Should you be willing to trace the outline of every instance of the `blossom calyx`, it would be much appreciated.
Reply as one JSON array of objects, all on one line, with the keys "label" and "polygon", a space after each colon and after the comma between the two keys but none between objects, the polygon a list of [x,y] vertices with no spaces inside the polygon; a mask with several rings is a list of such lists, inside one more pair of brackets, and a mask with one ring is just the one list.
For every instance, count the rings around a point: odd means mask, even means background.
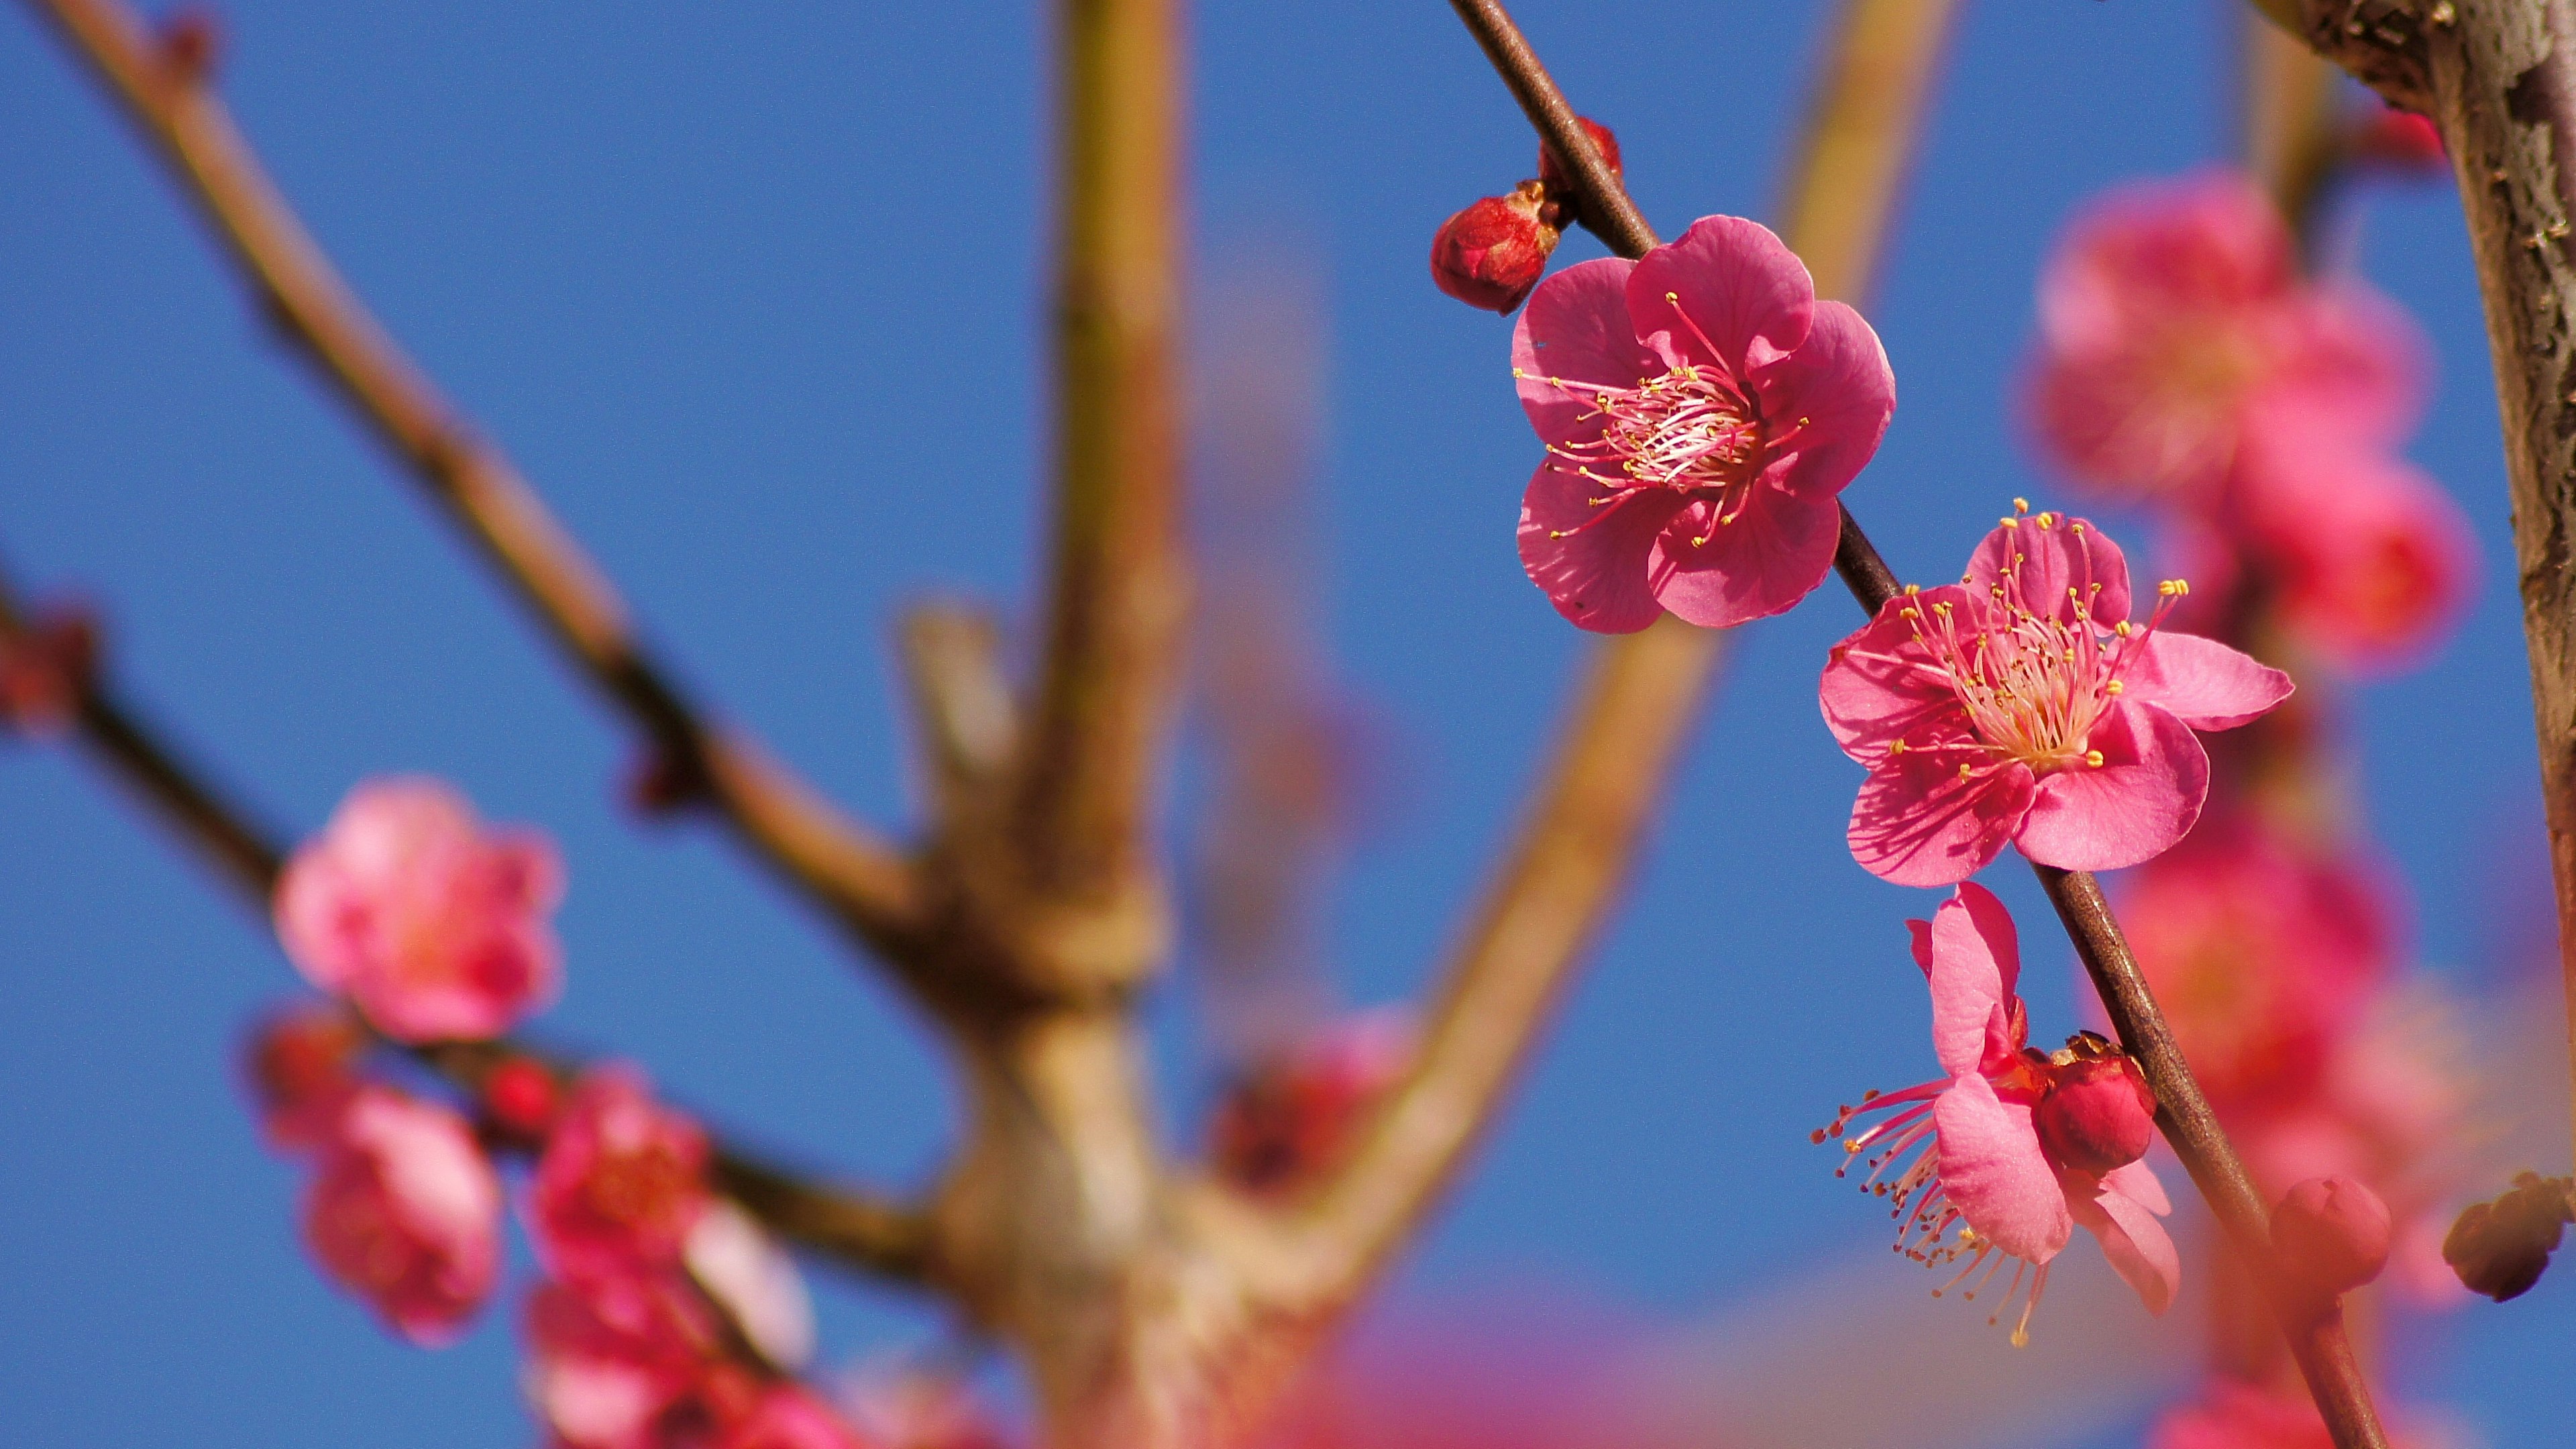
[{"label": "blossom calyx", "polygon": [[2339,1175],[2305,1179],[2291,1188],[2274,1210],[2270,1231],[2282,1273],[2294,1288],[2328,1299],[2375,1280],[2387,1265],[2393,1239],[2393,1221],[2389,1208],[2370,1188],[2353,1178]]},{"label": "blossom calyx", "polygon": [[[1551,210],[1564,215],[1549,218],[1561,225],[1579,211],[1579,199],[1583,191],[1572,168],[1561,162],[1554,148],[1542,141],[1539,154],[1539,181],[1551,203]],[[1601,154],[1602,159],[1614,180],[1624,179],[1619,145],[1611,129],[1586,117],[1578,117],[1580,128]]]},{"label": "blossom calyx", "polygon": [[1485,197],[1450,217],[1435,236],[1430,262],[1434,282],[1444,294],[1483,309],[1506,315],[1518,307],[1542,278],[1548,260],[1562,233],[1545,218],[1547,189],[1538,181],[1525,181],[1506,197]]},{"label": "blossom calyx", "polygon": [[2527,1171],[2516,1176],[2514,1188],[2491,1202],[2476,1203],[2464,1210],[2444,1239],[2441,1252],[2464,1286],[2496,1301],[2507,1301],[2529,1290],[2540,1278],[2576,1207],[2571,1201],[2571,1179],[2542,1177]]},{"label": "blossom calyx", "polygon": [[2105,1039],[2087,1031],[2069,1039],[2068,1047],[2048,1057],[2048,1085],[2033,1114],[2038,1134],[2051,1159],[2063,1167],[2097,1176],[2141,1159],[2153,1141],[2155,1098],[2136,1062]]}]

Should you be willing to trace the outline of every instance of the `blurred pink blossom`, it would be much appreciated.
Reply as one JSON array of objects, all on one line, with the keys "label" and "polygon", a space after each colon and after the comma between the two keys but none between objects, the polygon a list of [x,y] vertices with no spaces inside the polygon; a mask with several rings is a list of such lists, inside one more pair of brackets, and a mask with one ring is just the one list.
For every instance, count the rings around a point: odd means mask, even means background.
[{"label": "blurred pink blossom", "polygon": [[594,1068],[576,1083],[537,1166],[530,1189],[531,1227],[541,1258],[555,1275],[568,1278],[674,1264],[709,1201],[705,1172],[709,1149],[704,1133],[691,1119],[656,1102],[643,1075],[627,1067]]},{"label": "blurred pink blossom", "polygon": [[714,1449],[870,1449],[872,1442],[856,1433],[806,1388],[788,1382],[769,1385],[748,1413],[730,1425]]},{"label": "blurred pink blossom", "polygon": [[[1936,887],[1966,879],[2011,843],[2034,862],[2071,869],[2106,870],[2150,860],[2180,840],[2197,819],[2209,786],[2209,761],[2193,731],[2233,728],[2265,713],[2292,692],[2289,677],[2211,639],[2158,630],[2165,608],[2133,625],[2128,567],[2119,548],[2085,520],[2044,513],[2006,518],[1974,553],[1961,583],[1902,594],[1833,649],[1819,687],[1824,718],[1847,754],[1868,768],[1847,833],[1855,857],[1867,870],[1899,884]],[[2168,603],[2184,586],[2173,581],[2158,590]]]},{"label": "blurred pink blossom", "polygon": [[703,1403],[708,1367],[718,1356],[720,1326],[692,1288],[674,1271],[604,1272],[577,1282],[545,1282],[531,1294],[525,1313],[531,1363],[526,1384],[537,1413],[563,1449],[669,1449],[674,1428],[709,1428],[722,1416]]},{"label": "blurred pink blossom", "polygon": [[2408,317],[2357,282],[2302,280],[2286,225],[2267,196],[2238,172],[2209,171],[2182,180],[2137,184],[2111,193],[2075,222],[2042,278],[2039,302],[2041,345],[2029,389],[2028,414],[2043,449],[2079,483],[2108,495],[2164,494],[2206,498],[2221,486],[2245,437],[2265,415],[2292,408],[2340,434],[2355,450],[2383,448],[2405,435],[2421,405],[2424,348]]},{"label": "blurred pink blossom", "polygon": [[2026,1009],[2015,991],[2019,970],[2017,932],[2003,904],[1980,886],[1963,882],[1930,922],[1913,921],[1914,954],[1931,990],[1935,1052],[1947,1077],[1892,1092],[1870,1094],[1815,1137],[1841,1137],[1856,1117],[1889,1110],[1894,1114],[1841,1142],[1847,1161],[1868,1154],[1864,1190],[1889,1199],[1900,1224],[1898,1247],[1916,1261],[1939,1267],[1966,1260],[1945,1288],[1969,1281],[1965,1296],[1974,1299],[2008,1260],[2015,1266],[1990,1322],[2000,1321],[2029,1273],[2028,1294],[2011,1336],[2019,1346],[2046,1286],[2050,1264],[2078,1224],[2095,1234],[2110,1262],[2155,1315],[2166,1311],[2179,1279],[2179,1257],[2158,1219],[2172,1208],[2152,1170],[2136,1159],[2095,1174],[2051,1159],[2034,1122],[2034,1108],[2048,1091],[2056,1062],[2026,1048]]},{"label": "blurred pink blossom", "polygon": [[288,1152],[319,1148],[335,1129],[348,1098],[361,1084],[356,1068],[369,1040],[365,1030],[340,1003],[305,999],[277,1011],[255,1026],[244,1047],[244,1071],[260,1113],[263,1133],[272,1146]]},{"label": "blurred pink blossom", "polygon": [[1515,329],[1513,368],[1524,409],[1548,449],[1525,494],[1519,536],[1524,567],[1566,618],[1589,630],[1633,633],[1669,611],[1689,622],[1716,628],[1786,611],[1821,582],[1837,546],[1840,492],[1873,456],[1895,408],[1894,378],[1876,333],[1847,305],[1815,299],[1808,270],[1770,230],[1742,218],[1711,215],[1637,262],[1614,258],[1579,263],[1542,282]]},{"label": "blurred pink blossom", "polygon": [[1238,1185],[1261,1192],[1290,1191],[1339,1159],[1377,1101],[1403,1076],[1413,1060],[1414,1032],[1409,1013],[1396,1010],[1363,1013],[1342,1019],[1253,1067],[1226,1092],[1211,1123],[1211,1159],[1219,1172]]},{"label": "blurred pink blossom", "polygon": [[484,831],[467,802],[442,782],[417,778],[370,781],[351,792],[323,832],[298,849],[280,878],[275,901],[276,928],[291,960],[318,987],[346,996],[381,1030],[400,1041],[487,1040],[553,998],[559,980],[558,947],[546,921],[562,893],[562,874],[553,846],[533,831]]},{"label": "blurred pink blossom", "polygon": [[453,1340],[493,1288],[500,1264],[500,1185],[464,1118],[442,1106],[419,1101],[387,1087],[368,1085],[345,1097],[320,1153],[304,1207],[305,1233],[312,1251],[334,1278],[373,1306],[399,1334],[416,1343],[435,1346]]}]

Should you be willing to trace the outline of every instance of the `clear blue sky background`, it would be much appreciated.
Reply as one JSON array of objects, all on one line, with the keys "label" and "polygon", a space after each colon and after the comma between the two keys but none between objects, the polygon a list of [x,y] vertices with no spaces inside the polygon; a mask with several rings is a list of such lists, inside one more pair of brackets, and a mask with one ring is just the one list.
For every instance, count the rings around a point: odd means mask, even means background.
[{"label": "clear blue sky background", "polygon": [[[388,324],[538,483],[695,681],[857,811],[908,819],[885,633],[892,609],[927,590],[969,591],[1027,617],[1042,436],[1045,36],[1036,6],[363,6],[236,0],[223,86],[281,184]],[[570,862],[570,991],[548,1031],[645,1061],[672,1092],[788,1151],[894,1183],[923,1178],[953,1128],[939,1065],[899,1006],[707,831],[638,832],[613,803],[625,743],[448,534],[247,311],[192,219],[49,35],[17,12],[0,19],[0,552],[20,578],[105,604],[120,678],[273,822],[301,833],[370,772],[429,769],[461,782],[492,814],[556,831]],[[397,1347],[306,1267],[291,1230],[297,1171],[263,1154],[235,1095],[230,1055],[240,1022],[293,982],[262,930],[72,757],[7,748],[0,775],[0,1441],[13,1445],[490,1445],[527,1441],[506,1311],[444,1355]],[[1328,300],[1324,487],[1331,647],[1401,745],[1403,800],[1341,882],[1333,946],[1354,999],[1393,998],[1420,979],[1507,820],[1582,643],[1521,576],[1510,530],[1535,449],[1507,384],[1507,324],[1437,296],[1421,259],[1442,216],[1530,171],[1532,140],[1444,5],[1318,1],[1198,7],[1195,190],[1203,256],[1306,249]],[[1623,917],[1474,1179],[1417,1255],[1400,1292],[1416,1303],[1516,1280],[1677,1325],[1877,1247],[1882,1221],[1838,1190],[1804,1137],[1835,1101],[1929,1067],[1899,920],[1932,903],[1858,871],[1840,841],[1855,777],[1814,716],[1814,671],[1854,614],[1833,590],[1747,634]],[[1895,429],[1850,498],[1903,574],[1942,576],[2015,493],[2063,501],[2021,448],[2008,408],[2041,255],[2072,206],[2115,179],[2180,171],[2228,153],[2235,8],[2113,1],[1970,6],[1874,316],[1901,379]],[[2538,828],[2489,372],[2462,230],[2446,185],[2370,193],[2358,211],[2361,264],[2426,323],[2443,366],[2435,412],[2413,448],[2475,517],[2490,565],[2475,614],[2439,663],[2361,697],[2368,805],[2415,882],[2428,957],[2490,984]],[[1530,1],[1524,21],[1579,105],[1617,126],[1639,200],[1668,234],[1699,213],[1769,211],[1824,6]],[[2566,1367],[2576,1274],[2516,1305],[2473,1309],[2407,1353],[2402,1381],[2511,1446],[2557,1443],[2576,1399]],[[831,1289],[824,1324],[835,1357],[925,1338],[933,1320],[872,1292]],[[2072,1029],[2072,994],[2025,878],[1994,873],[2032,926],[2034,1027]],[[1190,1054],[1172,1050],[1171,1100],[1195,1100]]]}]

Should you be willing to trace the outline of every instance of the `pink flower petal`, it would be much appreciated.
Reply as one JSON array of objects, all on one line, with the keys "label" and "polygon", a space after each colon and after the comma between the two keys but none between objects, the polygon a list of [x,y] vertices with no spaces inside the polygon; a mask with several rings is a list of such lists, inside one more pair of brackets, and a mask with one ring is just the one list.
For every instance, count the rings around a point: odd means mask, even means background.
[{"label": "pink flower petal", "polygon": [[2205,306],[2239,306],[2277,296],[2295,281],[2293,243],[2274,203],[2240,173],[2212,168],[2180,181],[2146,182],[2114,190],[2078,219],[2043,274],[2039,299],[2042,328],[2057,345],[2089,349],[2117,346],[2138,313],[2187,299]]},{"label": "pink flower petal", "polygon": [[2288,697],[2293,687],[2290,677],[2229,646],[2199,636],[2158,631],[2133,648],[2122,674],[2129,699],[2162,707],[2193,728],[2204,731],[2234,728],[2256,719]]},{"label": "pink flower petal", "polygon": [[1960,586],[1950,585],[1888,600],[1872,621],[1834,647],[1819,683],[1819,700],[1824,719],[1845,752],[1860,763],[1874,766],[1901,739],[1916,747],[1968,737],[1953,685],[1917,638],[1919,625],[1904,612],[1913,608],[1927,617],[1943,603],[1969,617],[1982,617],[1983,604]]},{"label": "pink flower petal", "polygon": [[1837,301],[1814,303],[1811,328],[1805,341],[1792,353],[1756,371],[1751,379],[1772,437],[1788,437],[1764,472],[1764,483],[1802,497],[1821,498],[1837,494],[1872,459],[1891,421],[1896,402],[1893,372],[1878,336],[1854,309]]},{"label": "pink flower petal", "polygon": [[1540,465],[1526,490],[1518,536],[1525,571],[1567,619],[1591,631],[1629,633],[1651,625],[1664,611],[1650,582],[1660,533],[1684,504],[1680,496],[1665,490],[1641,490],[1614,503],[1593,507],[1594,485],[1551,460]]},{"label": "pink flower petal", "polygon": [[2150,860],[2181,839],[2197,819],[2209,788],[2209,766],[2205,752],[2187,725],[2159,706],[2121,701],[2115,704],[2090,734],[2090,744],[2105,757],[2102,767],[2076,766],[2047,775],[2038,782],[2034,801],[2013,842],[2031,861],[2070,870],[2110,870]]},{"label": "pink flower petal", "polygon": [[2063,1248],[2073,1228],[2068,1203],[2040,1147],[2029,1106],[2002,1101],[1982,1075],[1961,1075],[1937,1100],[1934,1108],[1941,1180],[1950,1200],[1976,1232],[2012,1255],[2042,1265]]},{"label": "pink flower petal", "polygon": [[1937,911],[1930,928],[1930,966],[1928,972],[1933,1012],[1932,1031],[1937,1056],[1945,1070],[1954,1076],[1978,1073],[1986,1065],[1990,1017],[1999,1010],[2011,1017],[2019,968],[2016,928],[2004,906],[1992,893],[1972,882],[1962,882]]},{"label": "pink flower petal", "polygon": [[2151,1314],[2161,1316],[2171,1305],[2180,1280],[2179,1256],[2167,1232],[2150,1207],[2103,1183],[2069,1173],[2065,1198],[2077,1222],[2093,1233],[2114,1270],[2136,1291]]},{"label": "pink flower petal", "polygon": [[2404,309],[2359,282],[2328,280],[2312,286],[2294,312],[2294,335],[2279,374],[2263,389],[2266,408],[2288,406],[2311,412],[2349,448],[2391,447],[2412,433],[2421,417],[2427,393],[2429,347],[2413,317]]},{"label": "pink flower petal", "polygon": [[2131,606],[2130,577],[2124,554],[2114,542],[2087,520],[2042,513],[2008,521],[1990,532],[1971,557],[1964,582],[1970,591],[1987,596],[2019,563],[2017,584],[2024,602],[2035,610],[2054,608],[2059,619],[2075,620],[2074,600],[2089,597],[2091,619],[2106,629],[2128,619]]},{"label": "pink flower petal", "polygon": [[1678,240],[1654,250],[1638,262],[1627,283],[1628,308],[1637,336],[1653,346],[1659,333],[1665,335],[1661,349],[1669,357],[1715,363],[1740,380],[1798,347],[1808,338],[1814,305],[1813,282],[1805,266],[1773,232],[1756,222],[1735,216],[1708,216],[1695,221]]},{"label": "pink flower petal", "polygon": [[1551,384],[1550,378],[1624,389],[1666,369],[1662,360],[1640,343],[1627,309],[1626,284],[1634,263],[1617,257],[1580,262],[1547,277],[1530,297],[1514,328],[1513,353],[1516,387],[1527,415],[1541,438],[1551,444],[1590,438],[1599,428],[1589,396]]},{"label": "pink flower petal", "polygon": [[1846,838],[1857,862],[1877,876],[1900,885],[1935,887],[1960,883],[1990,862],[2022,827],[2035,799],[2035,782],[2029,769],[2014,762],[1966,781],[1947,760],[1910,752],[1875,765],[1858,793]]},{"label": "pink flower petal", "polygon": [[[1670,521],[1657,539],[1650,569],[1653,593],[1663,607],[1692,624],[1713,628],[1729,627],[1787,611],[1813,591],[1829,572],[1838,539],[1840,510],[1829,495],[1801,499],[1759,484],[1744,507],[1729,523],[1707,523],[1708,505],[1697,503]],[[1708,542],[1693,546],[1703,530]]]},{"label": "pink flower petal", "polygon": [[2102,1180],[2106,1190],[2117,1193],[2141,1205],[2156,1216],[2168,1216],[2173,1210],[2172,1203],[2157,1174],[2141,1159],[2104,1174]]}]

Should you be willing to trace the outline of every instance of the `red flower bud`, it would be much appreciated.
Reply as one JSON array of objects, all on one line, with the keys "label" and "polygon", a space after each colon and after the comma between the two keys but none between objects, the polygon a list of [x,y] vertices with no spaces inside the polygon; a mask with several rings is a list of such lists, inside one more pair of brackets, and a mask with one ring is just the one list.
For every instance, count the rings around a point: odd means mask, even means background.
[{"label": "red flower bud", "polygon": [[2352,154],[2359,160],[2396,172],[2415,175],[2439,175],[2448,171],[2448,158],[2439,133],[2428,117],[2380,105],[2352,126],[2349,142]]},{"label": "red flower bud", "polygon": [[1448,295],[1485,310],[1506,314],[1519,306],[1540,279],[1561,234],[1540,218],[1546,195],[1538,182],[1524,182],[1508,197],[1485,197],[1449,218],[1435,238],[1430,261],[1435,284]]},{"label": "red flower bud", "polygon": [[305,1001],[277,1013],[256,1027],[246,1045],[244,1068],[268,1138],[274,1146],[294,1151],[319,1145],[342,1102],[358,1086],[355,1064],[368,1043],[364,1030],[348,1012],[336,1004]]},{"label": "red flower bud", "polygon": [[2500,1302],[2517,1297],[2536,1284],[2559,1243],[2571,1211],[2569,1179],[2546,1179],[2526,1171],[2516,1177],[2514,1189],[2492,1202],[2479,1202],[2464,1210],[2444,1239],[2442,1253],[2465,1287]]},{"label": "red flower bud", "polygon": [[2153,1140],[2155,1100],[2135,1062],[2100,1037],[2087,1033],[2070,1040],[2069,1047],[2050,1058],[2047,1089],[2036,1109],[2035,1122],[2043,1147],[2054,1164],[2081,1172],[2099,1175],[2141,1159]]},{"label": "red flower bud", "polygon": [[33,737],[56,737],[69,727],[94,671],[97,643],[96,619],[82,608],[51,609],[15,635],[0,638],[0,727],[13,728]]},{"label": "red flower bud", "polygon": [[[1540,182],[1549,192],[1562,196],[1578,194],[1580,190],[1569,168],[1560,164],[1553,148],[1542,142],[1539,157]],[[1609,128],[1588,118],[1577,117],[1582,129],[1600,152],[1614,178],[1622,177],[1621,154],[1615,136]]]},{"label": "red flower bud", "polygon": [[159,23],[158,36],[163,62],[174,79],[192,83],[210,74],[222,51],[223,31],[214,13],[193,4],[174,11]]},{"label": "red flower bud", "polygon": [[2304,1180],[2292,1187],[2274,1210],[2270,1232],[2283,1272],[2292,1285],[2329,1298],[2374,1280],[2387,1265],[2394,1229],[2389,1209],[2368,1187],[2350,1177],[2331,1176]]},{"label": "red flower bud", "polygon": [[514,1056],[499,1061],[484,1078],[480,1092],[484,1115],[493,1127],[513,1138],[526,1141],[541,1141],[551,1128],[559,1105],[560,1092],[552,1073],[545,1066],[529,1058]]}]

